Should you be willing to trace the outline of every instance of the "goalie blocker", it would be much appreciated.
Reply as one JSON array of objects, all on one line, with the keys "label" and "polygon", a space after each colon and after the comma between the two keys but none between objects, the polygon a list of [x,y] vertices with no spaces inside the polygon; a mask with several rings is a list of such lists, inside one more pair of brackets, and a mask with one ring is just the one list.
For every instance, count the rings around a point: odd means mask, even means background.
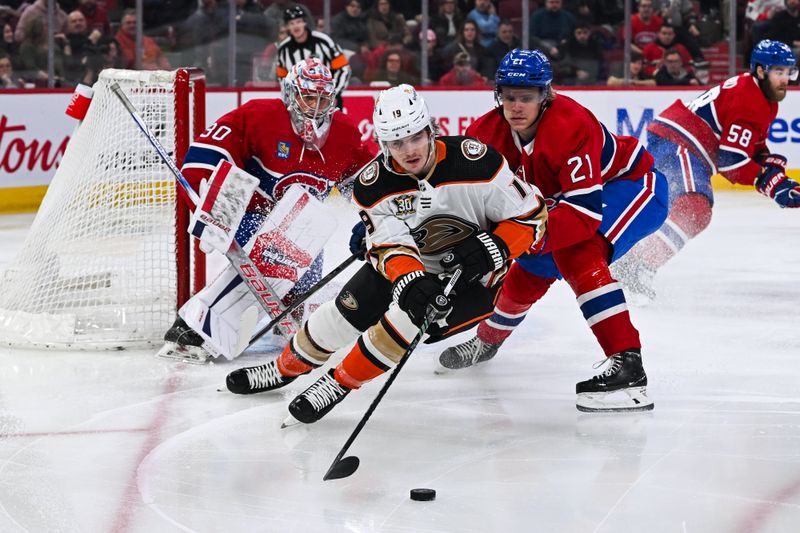
[{"label": "goalie blocker", "polygon": [[[248,280],[243,280],[232,266],[228,266],[216,279],[190,299],[179,311],[179,318],[165,337],[167,341],[158,356],[203,363],[209,357],[224,357],[232,361],[247,346],[258,322],[266,317],[266,312],[245,284]],[[259,229],[243,248],[277,296],[283,299],[317,260],[321,261],[320,253],[336,228],[337,222],[331,210],[300,186],[292,186],[274,207]],[[225,231],[221,226],[235,227],[232,221],[242,217],[216,208],[213,201],[200,203],[202,211],[193,216],[190,232],[202,227],[200,238],[218,250],[233,239],[234,230]],[[226,163],[216,168],[225,171],[228,178],[247,173]],[[227,186],[215,186],[213,178],[208,185],[206,199],[216,189],[219,200]],[[234,178],[236,185],[228,189],[242,191],[247,179]],[[231,225],[208,223],[211,219],[231,222]],[[240,203],[228,202],[227,206],[237,210]]]}]

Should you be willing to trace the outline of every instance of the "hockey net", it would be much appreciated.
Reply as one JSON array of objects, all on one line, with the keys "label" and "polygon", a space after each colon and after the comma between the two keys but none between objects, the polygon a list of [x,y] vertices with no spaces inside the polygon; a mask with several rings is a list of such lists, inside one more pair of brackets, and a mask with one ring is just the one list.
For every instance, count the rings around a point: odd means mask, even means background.
[{"label": "hockey net", "polygon": [[[174,72],[109,70],[101,72],[87,116],[76,129],[20,251],[0,277],[0,343],[14,346],[77,349],[116,349],[157,345],[175,317],[177,307],[187,299],[191,274],[186,208],[178,197],[174,178],[110,88],[113,83],[118,83],[139,111],[143,119],[177,162],[181,162],[191,139],[204,128],[205,83],[200,72],[185,68]],[[195,285],[202,283],[202,269],[197,269]]]}]

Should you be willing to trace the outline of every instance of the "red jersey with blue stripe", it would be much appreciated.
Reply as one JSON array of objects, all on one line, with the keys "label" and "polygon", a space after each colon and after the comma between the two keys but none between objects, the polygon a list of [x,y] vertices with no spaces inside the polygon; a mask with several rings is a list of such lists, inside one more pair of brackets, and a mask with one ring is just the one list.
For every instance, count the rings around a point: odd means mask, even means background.
[{"label": "red jersey with blue stripe", "polygon": [[777,117],[778,104],[768,100],[752,75],[744,73],[710,89],[688,104],[677,100],[654,119],[648,127],[649,132],[686,147],[707,163],[710,175],[718,172],[733,183],[752,185],[762,167],[752,159],[755,154],[768,151],[766,144],[770,123]]},{"label": "red jersey with blue stripe", "polygon": [[191,144],[183,163],[182,172],[196,186],[202,178],[207,178],[221,159],[231,162],[259,179],[260,184],[248,210],[264,206],[269,207],[280,198],[290,185],[300,184],[322,200],[335,185],[341,185],[354,175],[375,156],[373,149],[362,143],[360,133],[354,121],[339,111],[333,114],[327,139],[320,152],[307,148],[303,150],[303,141],[293,130],[289,113],[280,99],[259,99],[250,101],[222,117],[212,125]]},{"label": "red jersey with blue stripe", "polygon": [[494,147],[505,156],[510,166],[522,178],[538,187],[547,200],[549,208],[548,239],[543,251],[547,252],[563,248],[590,238],[598,229],[602,220],[603,203],[602,198],[603,184],[613,180],[624,179],[637,180],[652,169],[654,159],[634,137],[613,135],[589,110],[567,96],[558,94],[543,114],[533,140],[524,146],[504,118],[500,107],[485,114],[470,125],[466,134]]}]

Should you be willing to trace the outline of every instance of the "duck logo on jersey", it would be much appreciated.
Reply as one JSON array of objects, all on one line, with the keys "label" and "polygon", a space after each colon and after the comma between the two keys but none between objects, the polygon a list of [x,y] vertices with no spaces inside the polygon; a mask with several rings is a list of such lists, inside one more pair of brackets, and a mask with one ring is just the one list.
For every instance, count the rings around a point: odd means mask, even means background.
[{"label": "duck logo on jersey", "polygon": [[377,180],[379,173],[379,165],[377,161],[372,161],[361,173],[359,179],[362,185],[368,186],[372,184]]},{"label": "duck logo on jersey", "polygon": [[341,305],[347,309],[354,311],[358,309],[358,303],[354,296],[348,291],[343,291],[339,298]]},{"label": "duck logo on jersey", "polygon": [[276,155],[278,158],[285,159],[289,159],[290,154],[290,150],[291,144],[287,142],[283,141],[279,141],[277,146]]},{"label": "duck logo on jersey", "polygon": [[404,216],[413,214],[417,211],[414,206],[414,196],[409,194],[398,196],[392,199],[395,203],[397,207],[397,216]]},{"label": "duck logo on jersey", "polygon": [[421,253],[428,255],[434,255],[448,251],[475,233],[478,229],[477,225],[451,215],[429,217],[418,227],[410,231]]},{"label": "duck logo on jersey", "polygon": [[472,139],[465,139],[461,145],[462,152],[465,158],[472,161],[478,160],[486,154],[487,146],[479,141]]}]

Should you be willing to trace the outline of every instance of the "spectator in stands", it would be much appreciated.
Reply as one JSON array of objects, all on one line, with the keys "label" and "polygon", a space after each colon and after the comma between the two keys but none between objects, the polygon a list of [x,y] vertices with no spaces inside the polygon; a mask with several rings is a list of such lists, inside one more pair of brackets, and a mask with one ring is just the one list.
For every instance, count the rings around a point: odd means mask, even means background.
[{"label": "spectator in stands", "polygon": [[[513,49],[521,47],[519,38],[515,35],[512,23],[507,19],[502,19],[498,27],[496,39],[489,45],[487,50],[495,65],[498,65],[504,56]],[[536,48],[534,43],[531,47]]]},{"label": "spectator in stands", "polygon": [[[48,79],[48,38],[44,31],[44,21],[36,16],[26,20],[23,32],[24,38],[20,45],[17,57],[15,59],[15,63],[18,68],[19,74],[26,82],[33,83],[40,87],[46,87]],[[54,71],[55,77],[54,86],[60,87],[63,79],[63,53],[59,47],[54,48]]]},{"label": "spectator in stands", "polygon": [[[746,22],[750,25],[751,38],[752,42],[758,42],[767,37],[772,38],[769,32],[769,28],[771,20],[776,13],[784,9],[784,0],[748,0],[745,13]],[[728,17],[723,14],[722,19],[726,20]]]},{"label": "spectator in stands", "polygon": [[212,59],[211,47],[215,41],[221,38],[227,33],[228,25],[227,11],[214,0],[199,0],[197,9],[184,21],[176,26],[175,34],[177,47],[181,52],[182,64],[191,65],[203,68],[211,81],[218,82],[224,78],[227,68],[226,63],[217,64]]},{"label": "spectator in stands", "polygon": [[[304,19],[308,28],[315,28],[315,23],[311,11],[306,5],[290,0],[258,0],[262,5],[266,3],[267,7],[263,13],[270,21],[270,26],[275,32],[284,22],[284,14],[286,9],[299,6],[305,13]],[[267,37],[270,38],[274,37],[274,34]]]},{"label": "spectator in stands", "polygon": [[[656,84],[654,77],[644,71],[644,60],[642,54],[632,50],[629,65],[630,86],[655,86]],[[624,74],[618,72],[619,76],[613,75],[609,76],[607,82],[607,86],[625,86]]]},{"label": "spectator in stands", "polygon": [[[431,83],[436,83],[447,70],[449,65],[452,65],[450,56],[445,54],[444,50],[438,46],[436,34],[432,29],[428,28],[427,33],[427,39],[428,77],[425,82]],[[421,57],[422,51],[421,44],[418,39],[416,44],[417,50]],[[422,33],[418,34],[420,40],[422,37]]]},{"label": "spectator in stands", "polygon": [[406,72],[402,68],[402,56],[400,52],[395,50],[390,50],[384,54],[380,69],[374,73],[369,81],[376,85],[383,81],[393,87],[405,83],[411,85],[418,85],[420,80],[416,77]]},{"label": "spectator in stands", "polygon": [[664,23],[672,24],[676,31],[676,42],[683,44],[694,59],[701,59],[702,55],[699,42],[700,31],[698,28],[698,21],[694,10],[694,6],[691,0],[654,0],[654,6],[659,13]]},{"label": "spectator in stands", "polygon": [[[17,24],[15,32],[15,39],[18,43],[22,43],[25,38],[27,29],[30,25],[30,21],[34,19],[41,21],[44,35],[48,36],[47,17],[47,0],[35,0],[32,4],[23,11]],[[55,24],[53,29],[53,33],[64,33],[66,29],[67,14],[56,4],[55,17]]]},{"label": "spectator in stands", "polygon": [[673,49],[681,54],[684,64],[688,64],[692,61],[692,57],[686,48],[681,44],[676,42],[676,34],[675,29],[671,24],[663,23],[660,28],[655,41],[650,43],[644,48],[643,53],[645,61],[645,71],[649,74],[654,74],[660,67],[663,58],[667,49]]},{"label": "spectator in stands", "polygon": [[6,52],[0,50],[0,89],[9,89],[24,88],[24,80],[15,76],[13,69],[11,58]]},{"label": "spectator in stands", "polygon": [[602,46],[598,37],[594,36],[587,22],[583,21],[577,23],[572,36],[559,47],[561,62],[570,68],[572,75],[563,82],[568,85],[577,85],[584,86],[597,84],[598,80],[603,73],[604,61]]},{"label": "spectator in stands", "polygon": [[78,10],[85,16],[87,27],[90,32],[94,30],[100,31],[103,36],[111,36],[111,30],[110,22],[106,10],[102,7],[97,5],[97,0],[80,0]]},{"label": "spectator in stands", "polygon": [[361,45],[369,41],[366,18],[362,10],[362,0],[349,0],[345,7],[345,9],[334,16],[331,21],[331,37],[344,49],[355,52],[359,50]]},{"label": "spectator in stands", "polygon": [[430,26],[436,33],[440,46],[445,47],[451,43],[457,38],[459,31],[465,19],[463,14],[458,7],[455,0],[439,0],[438,7],[438,14],[431,17]]},{"label": "spectator in stands", "polygon": [[662,65],[656,73],[655,76],[656,85],[661,86],[674,86],[699,85],[698,81],[690,69],[688,69],[683,56],[678,50],[671,48],[665,51]]},{"label": "spectator in stands", "polygon": [[277,68],[278,57],[277,53],[279,44],[288,36],[288,31],[285,25],[281,25],[276,40],[268,44],[264,49],[260,55],[255,61],[255,69],[253,75],[253,81],[262,82],[273,82],[277,87],[278,81],[276,70]]},{"label": "spectator in stands", "polygon": [[794,49],[795,56],[800,48],[800,0],[785,0],[785,10],[775,13],[769,23],[766,31],[768,38],[783,42]]},{"label": "spectator in stands", "polygon": [[[655,41],[659,30],[664,21],[661,16],[655,13],[653,0],[639,0],[638,12],[631,17],[631,24],[632,50],[641,53],[648,44]],[[618,40],[620,43],[624,43],[624,25],[619,27]]]},{"label": "spectator in stands", "polygon": [[[358,54],[359,58],[366,63],[362,79],[369,81],[373,79],[376,72],[382,68],[382,62],[385,54],[390,51],[395,51],[399,53],[401,57],[401,67],[403,71],[414,76],[419,75],[418,66],[419,62],[417,57],[408,50],[404,45],[402,37],[395,35],[389,38],[388,42],[380,44],[372,50],[364,49]],[[351,59],[355,59],[355,54]]]},{"label": "spectator in stands", "polygon": [[453,67],[439,79],[439,85],[446,86],[466,86],[475,87],[487,85],[487,79],[472,68],[468,54],[462,52],[458,52],[453,59]]},{"label": "spectator in stands", "polygon": [[545,8],[536,10],[531,17],[529,25],[531,35],[539,39],[546,48],[542,50],[552,56],[558,57],[558,45],[562,43],[572,35],[576,22],[575,17],[567,11],[562,9],[562,0],[545,0]]},{"label": "spectator in stands", "polygon": [[[136,58],[136,26],[137,20],[136,11],[132,9],[128,9],[123,12],[119,30],[114,37],[119,45],[124,68],[131,69],[135,68]],[[151,37],[142,35],[142,59],[141,70],[170,70],[171,66],[161,49]]]},{"label": "spectator in stands", "polygon": [[472,68],[488,79],[493,78],[493,73],[495,69],[495,64],[486,48],[482,46],[478,38],[478,28],[476,23],[472,19],[467,19],[462,27],[458,39],[443,49],[443,57],[450,61],[459,52],[464,52],[469,55]]},{"label": "spectator in stands", "polygon": [[393,37],[400,37],[404,44],[408,45],[412,41],[411,36],[407,29],[405,20],[402,15],[391,10],[391,6],[389,0],[378,0],[369,11],[367,17],[367,25],[370,47],[374,48],[380,44],[388,42]]},{"label": "spectator in stands", "polygon": [[91,86],[97,81],[99,74],[103,69],[110,68],[123,68],[121,52],[118,42],[113,37],[103,36],[98,41],[94,53],[87,56],[86,66],[81,83]]},{"label": "spectator in stands", "polygon": [[14,39],[14,30],[10,23],[5,23],[3,26],[3,30],[2,41],[0,41],[0,52],[4,52],[12,58],[17,53],[19,45]]},{"label": "spectator in stands", "polygon": [[474,9],[468,13],[466,18],[475,22],[479,32],[479,39],[480,43],[484,48],[489,46],[495,38],[500,21],[500,19],[491,0],[476,0]]},{"label": "spectator in stands", "polygon": [[90,32],[87,26],[86,20],[81,11],[76,9],[68,14],[66,34],[56,34],[56,41],[62,48],[64,59],[64,75],[67,85],[74,86],[78,83],[82,84],[89,55],[96,53],[96,44],[102,36],[101,30],[94,29]]}]

